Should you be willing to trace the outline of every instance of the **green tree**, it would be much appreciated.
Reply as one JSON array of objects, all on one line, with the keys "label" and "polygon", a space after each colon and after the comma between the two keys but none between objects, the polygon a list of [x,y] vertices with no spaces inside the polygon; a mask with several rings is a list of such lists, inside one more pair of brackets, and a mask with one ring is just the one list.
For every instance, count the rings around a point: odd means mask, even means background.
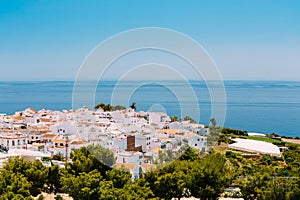
[{"label": "green tree", "polygon": [[118,189],[117,192],[116,196],[118,200],[135,200],[137,199],[142,200],[146,200],[157,199],[153,197],[155,196],[154,195],[150,188],[146,185],[142,185],[137,181],[134,182],[129,184],[126,184],[122,189]]},{"label": "green tree", "polygon": [[222,155],[218,153],[212,154],[207,156],[199,161],[194,161],[191,171],[191,183],[189,187],[190,193],[191,191],[192,196],[199,198],[205,198],[216,199],[223,191],[225,187],[229,186],[230,182],[230,178],[228,172],[228,168],[226,164],[226,158]]},{"label": "green tree", "polygon": [[65,160],[64,156],[60,153],[56,154],[52,156],[52,160],[65,161]]},{"label": "green tree", "polygon": [[72,152],[71,151],[71,155],[72,163],[68,163],[66,164],[66,168],[68,171],[68,173],[78,174],[82,172],[89,172],[96,169],[105,177],[106,175],[106,171],[110,170],[112,165],[115,163],[115,159],[113,153],[109,150],[100,146],[101,145],[89,145],[89,146],[81,148]]},{"label": "green tree", "polygon": [[99,200],[119,200],[117,196],[118,192],[118,189],[114,188],[113,183],[112,181],[108,181],[104,180],[100,182],[98,190]]},{"label": "green tree", "polygon": [[125,106],[119,105],[115,105],[117,106],[112,106],[112,111],[120,110],[124,110],[127,108]]},{"label": "green tree", "polygon": [[159,150],[157,158],[154,161],[154,163],[157,164],[159,168],[166,165],[167,164],[168,164],[178,158],[178,157],[177,153],[172,151],[173,150]]},{"label": "green tree", "polygon": [[75,200],[95,199],[99,199],[99,195],[98,191],[100,183],[102,179],[102,178],[101,174],[96,170],[87,173],[85,172],[80,173],[78,176],[68,174],[68,175],[62,177],[61,180],[63,187],[63,191],[67,193]]},{"label": "green tree", "polygon": [[197,123],[194,119],[189,116],[185,116],[184,119],[184,121],[190,121],[190,123],[195,123],[193,124]]},{"label": "green tree", "polygon": [[100,103],[99,103],[93,107],[96,109],[100,109],[100,108],[104,110],[104,108],[106,105],[106,104],[102,102]]},{"label": "green tree", "polygon": [[136,110],[136,103],[134,101],[130,106],[131,109]]},{"label": "green tree", "polygon": [[37,199],[38,200],[44,200],[46,198],[41,194],[40,194]]},{"label": "green tree", "polygon": [[156,196],[167,200],[171,200],[173,198],[182,198],[184,195],[184,189],[186,188],[186,184],[185,180],[186,174],[178,170],[174,170],[172,173],[168,173],[160,175],[155,183],[155,192]]},{"label": "green tree", "polygon": [[252,200],[261,199],[261,188],[265,187],[267,185],[267,181],[270,179],[269,174],[266,173],[262,174],[258,173],[253,176],[247,176],[247,179],[242,181],[241,182],[240,186],[242,195],[245,200]]},{"label": "green tree", "polygon": [[61,177],[60,172],[58,165],[55,165],[48,168],[48,181],[47,186],[48,184],[49,190],[50,192],[54,192],[55,194],[60,191],[61,187],[60,180]]},{"label": "green tree", "polygon": [[17,199],[28,197],[28,199],[32,199],[30,195],[30,190],[32,186],[31,184],[22,174],[18,173],[14,173],[3,168],[0,172],[0,200],[12,199],[16,198]]},{"label": "green tree", "polygon": [[112,107],[113,108],[110,104],[106,104],[103,109],[104,109],[105,113],[107,111],[112,111]]},{"label": "green tree", "polygon": [[185,146],[182,146],[179,152],[182,154],[179,156],[179,160],[194,161],[198,159],[199,159],[199,152],[200,154],[199,150],[193,148],[188,145],[183,145]]},{"label": "green tree", "polygon": [[174,115],[175,116],[170,116],[171,123],[172,122],[178,121],[178,117]]},{"label": "green tree", "polygon": [[107,176],[107,180],[108,180],[112,181],[115,188],[123,188],[126,184],[131,182],[131,175],[128,169],[125,168],[121,169],[114,169],[113,167],[113,169],[106,172]]},{"label": "green tree", "polygon": [[30,193],[34,196],[38,195],[41,191],[42,190],[44,185],[47,181],[47,172],[46,168],[39,160],[35,160],[34,162],[27,161],[21,158],[16,157],[16,158],[11,159],[5,164],[4,169],[11,173],[16,174],[22,174],[27,180],[31,185],[30,189]]},{"label": "green tree", "polygon": [[215,118],[211,118],[210,121],[213,127],[216,127],[217,123],[216,119]]}]

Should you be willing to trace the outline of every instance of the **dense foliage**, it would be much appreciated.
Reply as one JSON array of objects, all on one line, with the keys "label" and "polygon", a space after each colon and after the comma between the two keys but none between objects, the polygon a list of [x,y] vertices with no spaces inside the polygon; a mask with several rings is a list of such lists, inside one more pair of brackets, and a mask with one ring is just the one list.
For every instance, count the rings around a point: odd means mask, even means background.
[{"label": "dense foliage", "polygon": [[[60,168],[56,165],[49,167],[44,166],[40,161],[29,162],[19,158],[11,158],[0,172],[0,199],[31,199],[42,192],[53,193],[61,192],[69,194],[74,200],[93,199],[109,199],[113,200],[124,199],[167,199],[187,197],[191,196],[203,199],[217,199],[229,185],[238,185],[241,191],[230,196],[239,196],[247,200],[263,199],[268,200],[278,199],[287,200],[300,200],[300,182],[299,178],[300,149],[299,145],[287,144],[288,150],[283,153],[283,157],[276,157],[267,155],[261,156],[246,156],[242,153],[229,150],[221,145],[213,147],[209,154],[200,156],[200,152],[185,145],[177,155],[171,152],[161,152],[155,161],[158,165],[159,169],[140,174],[140,178],[133,180],[128,170],[124,168],[118,169],[110,168],[114,165],[115,159],[112,152],[99,146],[92,146],[84,147],[71,153],[72,162],[66,163],[64,168]],[[218,141],[224,135],[224,129],[215,126],[211,131],[211,144]],[[240,134],[237,130],[235,133]]]},{"label": "dense foliage", "polygon": [[106,104],[102,102],[94,106],[95,109],[100,109],[100,108],[104,110],[102,111],[112,111],[121,110],[125,110],[126,108],[125,106],[119,105],[113,106],[109,104]]}]

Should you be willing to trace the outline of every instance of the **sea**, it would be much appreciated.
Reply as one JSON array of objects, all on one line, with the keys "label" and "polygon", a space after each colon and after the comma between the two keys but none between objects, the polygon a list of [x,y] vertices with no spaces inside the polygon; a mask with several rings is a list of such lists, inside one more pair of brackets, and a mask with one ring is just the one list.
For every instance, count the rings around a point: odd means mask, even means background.
[{"label": "sea", "polygon": [[[0,81],[0,113],[5,113],[11,115],[18,111],[24,110],[29,107],[36,109],[64,110],[75,109],[79,106],[85,106],[93,110],[92,103],[84,98],[93,98],[93,103],[96,104],[100,102],[122,104],[127,107],[133,102],[135,102],[137,111],[161,111],[166,112],[169,116],[175,115],[182,119],[187,115],[192,117],[200,115],[197,121],[208,126],[213,113],[212,108],[214,104],[220,104],[225,114],[224,126],[237,129],[246,130],[249,132],[266,133],[275,133],[287,136],[300,137],[300,82],[294,81],[223,81],[226,98],[226,102],[222,92],[221,97],[222,101],[217,100],[216,102],[212,100],[212,88],[204,81],[200,81],[194,80],[186,82],[176,81],[124,81],[120,82],[112,80],[102,80],[96,84],[92,83],[87,84],[81,89],[82,93],[82,100],[76,102],[76,107],[74,107],[73,97],[74,93],[74,81]],[[85,89],[85,87],[91,88],[95,87],[93,90],[89,89]]]}]

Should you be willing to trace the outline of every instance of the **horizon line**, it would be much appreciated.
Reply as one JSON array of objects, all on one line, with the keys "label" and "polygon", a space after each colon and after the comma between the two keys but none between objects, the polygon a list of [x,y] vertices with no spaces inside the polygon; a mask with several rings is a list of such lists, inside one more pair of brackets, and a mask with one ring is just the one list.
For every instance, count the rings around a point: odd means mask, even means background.
[{"label": "horizon line", "polygon": [[[13,80],[15,79],[9,80],[0,80],[0,82],[76,82],[74,81],[83,82],[91,82],[98,81],[96,82],[107,81],[118,81],[118,79],[108,78],[107,79],[95,80],[84,80],[64,79],[44,79],[46,80],[39,79],[35,79]],[[198,81],[202,82],[211,81],[219,81],[221,80],[216,80],[190,79],[183,80],[173,79],[129,79],[127,80],[123,80],[121,81],[129,82],[148,81],[176,81],[180,82],[185,81]],[[264,81],[269,82],[276,81],[295,82],[300,82],[300,78],[299,80],[291,79],[224,79],[220,81]]]}]

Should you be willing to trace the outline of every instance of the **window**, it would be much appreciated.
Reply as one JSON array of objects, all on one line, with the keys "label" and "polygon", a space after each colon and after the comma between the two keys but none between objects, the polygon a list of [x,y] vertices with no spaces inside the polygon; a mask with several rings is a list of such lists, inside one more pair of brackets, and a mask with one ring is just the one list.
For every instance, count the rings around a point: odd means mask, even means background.
[{"label": "window", "polygon": [[30,137],[33,139],[34,139],[34,136]]},{"label": "window", "polygon": [[198,141],[200,141],[199,137],[197,140]]},{"label": "window", "polygon": [[197,143],[194,145],[197,146]]},{"label": "window", "polygon": [[24,144],[26,144],[26,140],[24,138],[23,143]]},{"label": "window", "polygon": [[12,141],[12,146],[16,145],[15,144],[15,141]]}]

